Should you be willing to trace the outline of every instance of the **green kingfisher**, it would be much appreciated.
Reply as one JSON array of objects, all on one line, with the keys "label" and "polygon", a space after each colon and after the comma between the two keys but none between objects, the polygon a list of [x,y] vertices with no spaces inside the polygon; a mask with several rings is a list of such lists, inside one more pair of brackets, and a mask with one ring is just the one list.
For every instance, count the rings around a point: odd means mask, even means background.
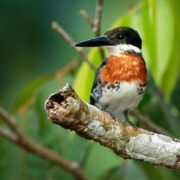
[{"label": "green kingfisher", "polygon": [[144,95],[146,89],[147,77],[147,71],[144,59],[143,59],[141,50],[142,42],[138,32],[128,27],[119,27],[106,32],[103,36],[102,36],[78,43],[74,46],[87,47],[93,47],[102,46],[106,48],[109,54],[103,61],[96,71],[95,76],[94,82],[92,88],[90,98],[90,104],[94,105],[99,108],[109,113],[113,117],[120,116],[118,115],[124,114],[125,120],[129,123],[134,127],[136,126],[129,120],[128,116],[128,112],[132,110],[138,106]]}]

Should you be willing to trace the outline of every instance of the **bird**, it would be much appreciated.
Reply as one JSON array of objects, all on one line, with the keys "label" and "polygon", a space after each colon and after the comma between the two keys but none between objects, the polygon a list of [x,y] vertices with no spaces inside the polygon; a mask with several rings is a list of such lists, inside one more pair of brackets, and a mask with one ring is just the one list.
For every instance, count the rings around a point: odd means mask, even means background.
[{"label": "bird", "polygon": [[93,84],[91,91],[90,100],[90,104],[95,106],[104,111],[108,113],[114,118],[123,114],[127,122],[135,128],[137,127],[129,120],[128,112],[136,108],[143,98],[146,90],[147,80],[148,77],[147,72],[145,61],[142,55],[142,41],[140,36],[137,31],[129,27],[118,27],[104,33],[102,36],[94,38],[75,44],[75,46],[82,47],[103,47],[107,49],[108,53],[108,57],[105,58],[95,72],[95,76]]}]

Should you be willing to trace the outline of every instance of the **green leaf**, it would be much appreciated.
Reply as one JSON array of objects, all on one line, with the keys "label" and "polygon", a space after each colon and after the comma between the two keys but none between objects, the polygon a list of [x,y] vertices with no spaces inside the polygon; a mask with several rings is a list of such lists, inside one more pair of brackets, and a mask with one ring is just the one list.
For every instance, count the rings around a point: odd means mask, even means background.
[{"label": "green leaf", "polygon": [[[173,89],[175,83],[177,78],[177,74],[178,60],[176,59],[172,61],[172,57],[174,58],[175,31],[174,16],[175,11],[174,11],[168,0],[158,0],[160,1],[148,0],[150,1],[145,1],[144,5],[142,9],[142,24],[143,24],[142,28],[144,32],[144,36],[143,38],[146,52],[148,56],[145,56],[145,60],[147,61],[149,57],[150,67],[152,72],[155,80],[159,87],[161,88],[165,95],[166,99],[169,99]],[[172,73],[171,73],[174,68],[176,70]],[[169,75],[170,72],[170,77]]]},{"label": "green leaf", "polygon": [[142,46],[143,50],[143,55],[145,58],[146,64],[151,68],[151,72],[152,70],[154,76],[157,76],[157,69],[156,52],[156,41],[155,24],[155,6],[153,1],[145,1],[145,2],[142,8],[142,12],[141,16],[142,16],[141,20],[142,26],[141,24],[142,30],[142,35],[143,42]]},{"label": "green leaf", "polygon": [[50,75],[47,75],[40,78],[36,80],[26,87],[19,97],[17,99],[14,104],[13,108],[12,108],[11,112],[14,113],[23,105],[30,99],[31,99],[36,92],[39,88],[40,86],[54,77],[51,73]]},{"label": "green leaf", "polygon": [[115,22],[113,26],[112,25],[111,29],[114,28],[124,25],[122,26],[129,26],[131,21],[131,16],[128,14],[122,17],[122,18]]},{"label": "green leaf", "polygon": [[176,37],[176,39],[179,38],[180,40],[180,20],[179,22],[180,16],[180,9],[179,0],[169,0],[169,2],[173,9],[174,13],[175,25],[176,25],[177,33],[175,33]]},{"label": "green leaf", "polygon": [[162,88],[165,95],[166,101],[169,101],[171,97],[171,94],[174,88],[178,78],[178,75],[180,63],[180,56],[178,42],[176,39],[176,42],[174,44],[174,54],[171,58],[168,65],[169,69],[168,67],[166,71],[164,74],[162,81]]},{"label": "green leaf", "polygon": [[[94,77],[95,72],[91,69],[87,63],[83,62],[77,73],[74,84],[74,88],[77,93],[81,99],[86,100],[84,101],[89,102],[89,100],[91,89],[93,83]],[[98,48],[94,48],[89,52],[88,56],[89,60],[90,58],[91,60],[96,67],[100,65],[101,61],[101,60]]]},{"label": "green leaf", "polygon": [[156,76],[156,80],[159,86],[160,85],[162,88],[162,80],[164,75],[166,71],[169,67],[169,62],[174,54],[173,48],[174,46],[175,31],[174,22],[173,11],[171,6],[168,0],[159,0],[157,1],[156,2],[156,28],[157,48],[157,58],[158,72],[158,76]]}]

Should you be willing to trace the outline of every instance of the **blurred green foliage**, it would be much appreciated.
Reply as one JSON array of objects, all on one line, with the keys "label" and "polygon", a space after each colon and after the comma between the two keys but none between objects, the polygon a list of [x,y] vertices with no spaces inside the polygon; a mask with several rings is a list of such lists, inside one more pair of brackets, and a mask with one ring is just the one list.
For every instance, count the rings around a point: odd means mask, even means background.
[{"label": "blurred green foliage", "polygon": [[[20,1],[18,5],[15,2],[11,4],[5,1],[1,1],[0,12],[5,16],[2,21],[8,25],[8,30],[2,38],[3,45],[2,48],[0,74],[1,81],[0,98],[1,104],[11,110],[17,119],[18,126],[27,136],[53,150],[65,158],[77,161],[81,164],[83,161],[83,169],[90,179],[110,180],[123,179],[154,180],[158,179],[163,180],[170,179],[175,180],[180,178],[180,172],[162,167],[155,167],[145,163],[129,160],[124,160],[115,155],[112,151],[93,142],[89,142],[67,130],[52,124],[47,118],[44,108],[44,102],[51,93],[57,91],[61,88],[68,82],[73,84],[79,96],[88,102],[94,77],[94,73],[85,62],[61,79],[56,79],[53,73],[61,68],[77,55],[66,42],[50,29],[51,20],[57,19],[66,30],[74,37],[78,40],[84,40],[94,36],[87,22],[77,15],[77,11],[84,8],[92,17],[94,13],[95,2],[79,0],[59,1],[50,1],[26,2]],[[149,77],[147,91],[143,100],[138,109],[141,113],[150,118],[153,122],[167,130],[176,138],[180,138],[180,67],[180,2],[177,0],[171,0],[117,1],[114,0],[110,1],[105,0],[102,24],[102,28],[103,32],[113,27],[122,26],[129,26],[139,31],[143,41],[143,53],[149,72]],[[34,155],[24,151],[0,137],[0,179],[4,180],[15,179],[74,179],[71,175],[67,173],[56,165]],[[99,52],[96,47],[88,52],[88,56],[97,67],[101,62]],[[6,127],[1,121],[0,126]],[[2,26],[1,32],[5,26]]]}]

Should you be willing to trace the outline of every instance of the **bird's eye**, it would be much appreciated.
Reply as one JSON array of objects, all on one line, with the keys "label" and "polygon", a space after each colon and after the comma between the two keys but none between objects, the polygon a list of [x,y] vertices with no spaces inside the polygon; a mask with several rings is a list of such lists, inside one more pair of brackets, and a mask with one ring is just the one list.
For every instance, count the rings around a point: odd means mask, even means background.
[{"label": "bird's eye", "polygon": [[124,40],[124,35],[122,34],[118,34],[118,39],[122,40],[123,38]]}]

